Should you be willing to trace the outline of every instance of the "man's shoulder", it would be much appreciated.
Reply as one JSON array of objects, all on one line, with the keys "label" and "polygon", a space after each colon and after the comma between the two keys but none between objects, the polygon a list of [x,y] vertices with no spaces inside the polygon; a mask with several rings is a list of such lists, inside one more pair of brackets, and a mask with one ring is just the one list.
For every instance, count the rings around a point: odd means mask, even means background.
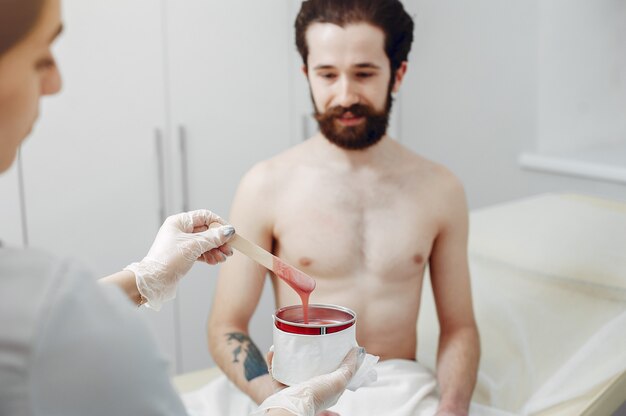
[{"label": "man's shoulder", "polygon": [[447,185],[451,187],[457,187],[461,185],[461,181],[453,171],[441,163],[428,158],[412,150],[402,146],[401,155],[402,162],[400,165],[404,167],[405,171],[410,175],[434,182],[438,185]]},{"label": "man's shoulder", "polygon": [[288,148],[269,158],[256,162],[245,174],[242,179],[242,182],[251,184],[257,187],[267,185],[275,186],[276,184],[289,178],[289,173],[306,161],[307,157],[307,149],[309,146],[307,142],[304,142]]},{"label": "man's shoulder", "polygon": [[458,214],[457,209],[465,209],[466,203],[466,199],[464,187],[462,181],[452,170],[441,163],[430,159],[401,145],[402,149],[400,153],[401,162],[397,164],[397,171],[403,177],[405,182],[415,191],[416,198],[421,201],[423,197],[422,191],[428,192],[428,197],[431,202],[441,208],[440,212],[449,211],[453,211],[453,215]]}]

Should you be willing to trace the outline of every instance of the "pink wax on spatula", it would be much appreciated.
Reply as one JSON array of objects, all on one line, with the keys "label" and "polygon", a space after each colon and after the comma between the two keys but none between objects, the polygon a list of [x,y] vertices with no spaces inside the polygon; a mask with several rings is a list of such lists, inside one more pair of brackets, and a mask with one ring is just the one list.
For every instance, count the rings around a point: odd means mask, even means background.
[{"label": "pink wax on spatula", "polygon": [[308,323],[308,306],[310,293],[315,289],[316,283],[314,279],[294,267],[289,265],[279,258],[273,255],[273,270],[276,276],[280,278],[296,291],[300,297],[303,305],[303,315],[304,323]]},{"label": "pink wax on spatula", "polygon": [[235,234],[228,244],[239,251],[273,272],[278,277],[287,283],[300,297],[303,305],[304,323],[308,323],[308,305],[310,293],[315,289],[315,280],[311,277],[268,252],[262,248],[237,234]]}]

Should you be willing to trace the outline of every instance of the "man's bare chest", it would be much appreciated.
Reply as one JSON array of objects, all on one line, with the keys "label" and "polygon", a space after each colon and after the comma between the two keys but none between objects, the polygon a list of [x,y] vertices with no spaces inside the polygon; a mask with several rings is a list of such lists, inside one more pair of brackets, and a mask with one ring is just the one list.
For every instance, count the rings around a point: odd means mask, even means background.
[{"label": "man's bare chest", "polygon": [[345,186],[329,186],[325,187],[309,187],[307,192],[295,192],[282,199],[275,212],[274,235],[277,254],[316,277],[340,278],[363,274],[388,279],[405,278],[421,271],[428,260],[437,229],[434,213],[430,212],[427,204],[420,203],[420,198],[395,187],[371,189],[351,189]]}]

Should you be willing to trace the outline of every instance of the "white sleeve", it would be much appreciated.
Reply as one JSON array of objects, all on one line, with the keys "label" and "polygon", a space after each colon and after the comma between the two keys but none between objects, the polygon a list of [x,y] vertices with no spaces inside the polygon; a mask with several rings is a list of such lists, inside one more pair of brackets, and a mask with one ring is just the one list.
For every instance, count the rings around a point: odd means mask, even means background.
[{"label": "white sleeve", "polygon": [[133,415],[167,416],[186,415],[183,404],[170,382],[167,362],[157,348],[154,337],[134,307],[118,288],[97,283],[88,275],[71,264],[66,263],[55,280],[58,285],[51,289],[43,310],[33,350],[31,380],[31,403],[34,415],[92,416]]}]

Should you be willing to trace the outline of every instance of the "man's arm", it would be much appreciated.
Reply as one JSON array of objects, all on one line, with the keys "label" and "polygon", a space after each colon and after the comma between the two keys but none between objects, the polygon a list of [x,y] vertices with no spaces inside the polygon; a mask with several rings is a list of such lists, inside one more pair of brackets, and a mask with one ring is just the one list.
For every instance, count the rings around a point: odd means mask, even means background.
[{"label": "man's arm", "polygon": [[[264,355],[249,337],[248,324],[256,308],[264,286],[266,270],[240,253],[236,253],[222,267],[218,280],[216,293],[208,324],[208,338],[210,352],[218,365],[231,381],[258,403],[273,393],[272,379],[269,375]],[[262,165],[257,165],[242,180],[232,205],[230,221],[238,233],[270,251],[272,243],[271,212],[272,191],[267,188],[267,173]]]},{"label": "man's arm", "polygon": [[439,208],[441,215],[441,226],[432,251],[430,263],[431,279],[440,327],[440,332],[437,362],[437,377],[441,394],[438,415],[467,415],[472,394],[475,386],[480,353],[479,336],[473,312],[467,251],[468,231],[468,210],[462,185],[450,173],[445,185],[443,188],[445,195]]}]

